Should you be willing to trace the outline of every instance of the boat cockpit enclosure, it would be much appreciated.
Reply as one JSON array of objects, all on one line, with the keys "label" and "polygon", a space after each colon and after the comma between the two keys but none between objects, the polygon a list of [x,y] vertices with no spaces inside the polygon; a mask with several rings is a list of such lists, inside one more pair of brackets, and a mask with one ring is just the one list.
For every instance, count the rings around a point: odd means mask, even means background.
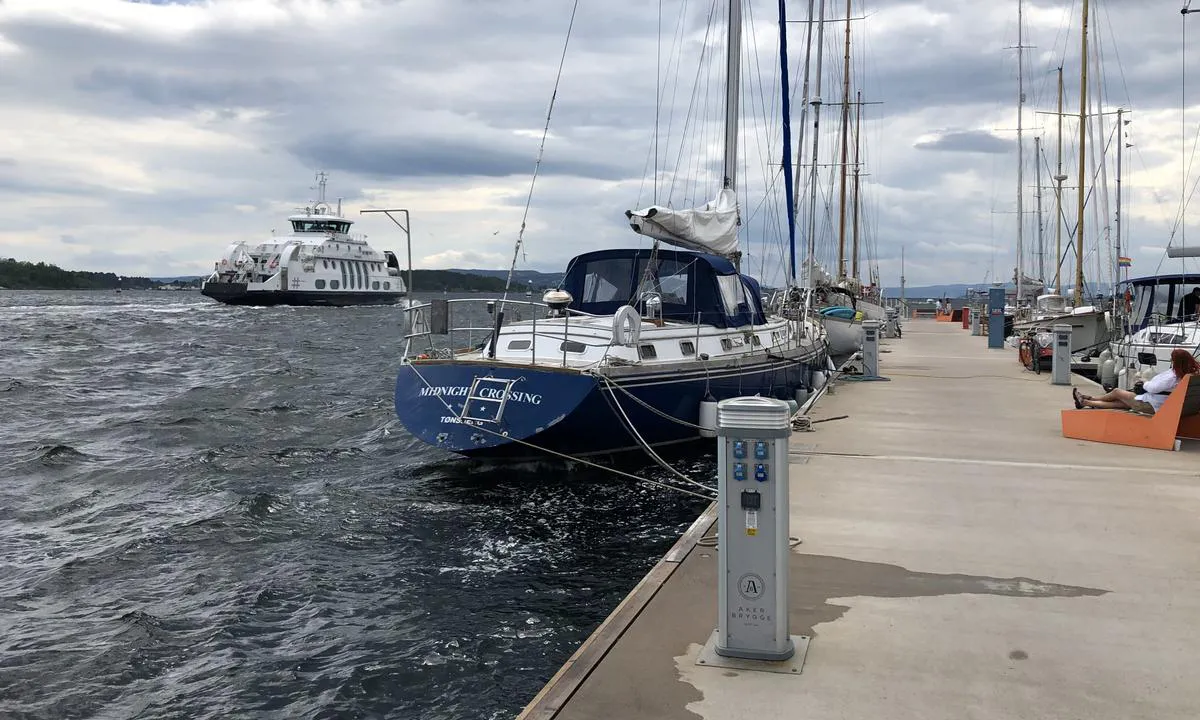
[{"label": "boat cockpit enclosure", "polygon": [[[1184,296],[1192,292],[1193,288],[1200,288],[1200,273],[1187,273],[1174,275],[1158,275],[1132,279],[1122,282],[1117,297],[1117,302],[1124,302],[1128,315],[1126,332],[1133,333],[1148,326],[1179,321],[1186,318]],[[1194,309],[1190,315],[1196,315]]]},{"label": "boat cockpit enclosure", "polygon": [[730,261],[722,257],[688,251],[640,249],[610,249],[579,255],[569,263],[561,288],[572,294],[570,309],[592,315],[613,315],[622,305],[633,305],[646,319],[703,324],[722,328],[766,324],[761,302],[761,290],[757,280],[738,273]]}]

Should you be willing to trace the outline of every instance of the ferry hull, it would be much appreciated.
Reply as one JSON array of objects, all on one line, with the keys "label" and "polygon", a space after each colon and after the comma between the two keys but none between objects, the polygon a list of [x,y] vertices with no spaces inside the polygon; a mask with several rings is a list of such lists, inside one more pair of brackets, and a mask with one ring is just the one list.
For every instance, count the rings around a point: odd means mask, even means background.
[{"label": "ferry hull", "polygon": [[206,282],[200,291],[203,295],[227,304],[246,306],[276,306],[280,305],[303,306],[332,306],[337,307],[391,305],[398,304],[404,297],[404,292],[387,292],[359,291],[349,292],[327,291],[309,291],[249,290],[247,283]]},{"label": "ferry hull", "polygon": [[[708,395],[720,399],[757,394],[784,399],[793,399],[796,388],[811,387],[812,365],[792,359],[765,359],[738,367],[665,371],[608,379],[578,370],[480,362],[440,360],[415,361],[400,368],[395,387],[395,409],[400,422],[416,437],[429,444],[457,454],[481,458],[524,459],[558,453],[572,457],[611,454],[640,449],[642,442],[654,447],[701,440],[698,430],[700,402]],[[497,419],[471,420],[492,414],[499,403],[474,400],[465,414],[463,409],[476,378],[488,378],[492,396],[499,396],[509,379],[509,397]],[[824,354],[810,361],[823,368]],[[641,442],[629,428],[635,428]]]}]

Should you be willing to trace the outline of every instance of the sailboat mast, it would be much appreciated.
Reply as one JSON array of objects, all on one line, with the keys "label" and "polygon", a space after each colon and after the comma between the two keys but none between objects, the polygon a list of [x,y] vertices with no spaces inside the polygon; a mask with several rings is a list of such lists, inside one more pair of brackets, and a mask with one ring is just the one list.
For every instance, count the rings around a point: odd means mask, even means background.
[{"label": "sailboat mast", "polygon": [[859,221],[860,205],[860,134],[861,112],[861,90],[856,95],[856,102],[854,136],[855,149],[854,154],[853,210],[852,225],[853,229],[852,254],[852,276],[855,280],[859,280],[859,231],[860,225]]},{"label": "sailboat mast", "polygon": [[1041,139],[1039,135],[1035,139],[1035,171],[1037,192],[1036,198],[1038,266],[1038,280],[1044,284],[1046,279],[1045,268],[1045,254],[1043,228],[1042,199],[1041,164]]},{"label": "sailboat mast", "polygon": [[[807,123],[808,97],[810,81],[810,65],[812,49],[812,31],[814,19],[814,0],[809,0],[806,21],[805,43],[806,47],[803,78],[801,92],[801,108],[795,160],[795,176],[791,194],[795,204],[800,203],[800,189],[801,169],[803,165],[803,152]],[[806,260],[811,263],[811,257]]]},{"label": "sailboat mast", "polygon": [[728,23],[727,46],[725,116],[724,176],[723,187],[736,191],[736,171],[738,143],[738,123],[740,91],[741,4],[741,0],[729,0],[728,9]]},{"label": "sailboat mast", "polygon": [[1117,140],[1116,179],[1115,239],[1117,262],[1117,266],[1115,270],[1117,283],[1121,281],[1121,261],[1122,253],[1121,220],[1122,194],[1121,182],[1122,172],[1122,157],[1125,149],[1124,136],[1123,107],[1117,109],[1117,127],[1118,131]]},{"label": "sailboat mast", "polygon": [[902,308],[905,304],[905,290],[906,286],[905,271],[905,246],[902,244],[901,270],[900,279],[900,300]]},{"label": "sailboat mast", "polygon": [[843,79],[842,113],[841,128],[840,196],[838,262],[838,280],[846,278],[846,265],[845,261],[847,178],[849,115],[850,55],[851,8],[852,0],[846,0],[846,8]]},{"label": "sailboat mast", "polygon": [[1017,47],[1018,59],[1017,151],[1017,243],[1016,304],[1019,308],[1023,289],[1023,219],[1023,107],[1025,100],[1023,85],[1023,2],[1018,0],[1018,43]]},{"label": "sailboat mast", "polygon": [[1056,227],[1054,284],[1055,292],[1061,294],[1062,290],[1061,286],[1062,240],[1063,213],[1062,208],[1062,183],[1066,178],[1062,170],[1062,156],[1063,152],[1062,137],[1063,109],[1063,66],[1057,68],[1057,139],[1056,182],[1056,201],[1055,213]]},{"label": "sailboat mast", "polygon": [[788,272],[789,285],[794,286],[796,278],[795,217],[795,198],[789,191],[792,185],[791,147],[790,94],[788,70],[786,0],[779,0],[779,17],[782,112],[782,162],[786,202],[786,211],[788,226],[789,261]]},{"label": "sailboat mast", "polygon": [[1087,81],[1088,59],[1087,37],[1089,18],[1089,0],[1082,0],[1081,45],[1081,57],[1079,131],[1079,174],[1077,208],[1077,221],[1075,241],[1076,259],[1075,286],[1073,296],[1074,305],[1078,308],[1082,303],[1083,279],[1083,253],[1084,223],[1086,156],[1085,148],[1087,124]]},{"label": "sailboat mast", "polygon": [[825,0],[819,0],[816,51],[816,77],[814,95],[809,101],[813,108],[813,129],[812,152],[810,158],[810,171],[809,188],[810,192],[808,214],[808,258],[812,261],[815,257],[815,248],[816,226],[818,152],[820,135],[819,128],[820,121],[823,55],[823,37],[825,21]]}]

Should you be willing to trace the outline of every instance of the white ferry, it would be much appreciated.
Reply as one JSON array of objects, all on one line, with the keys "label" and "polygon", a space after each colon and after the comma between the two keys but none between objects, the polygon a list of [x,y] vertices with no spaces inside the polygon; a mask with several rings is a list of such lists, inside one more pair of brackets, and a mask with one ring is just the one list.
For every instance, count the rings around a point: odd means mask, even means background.
[{"label": "white ferry", "polygon": [[335,210],[325,201],[326,173],[317,173],[318,200],[300,214],[290,216],[291,234],[275,236],[256,244],[238,241],[229,245],[202,286],[202,294],[227,304],[264,306],[283,305],[349,306],[397,304],[406,294],[397,257],[390,251],[381,252],[368,245],[364,235],[349,233],[353,222],[342,215],[340,199]]}]

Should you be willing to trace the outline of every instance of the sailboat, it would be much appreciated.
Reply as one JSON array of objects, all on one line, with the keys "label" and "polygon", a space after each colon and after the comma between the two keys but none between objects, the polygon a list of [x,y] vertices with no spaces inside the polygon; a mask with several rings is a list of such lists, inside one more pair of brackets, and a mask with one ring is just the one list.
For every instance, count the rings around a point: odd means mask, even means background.
[{"label": "sailboat", "polygon": [[[513,459],[551,455],[571,457],[608,454],[689,442],[712,435],[716,400],[755,395],[791,400],[820,383],[828,362],[825,329],[814,317],[764,308],[759,281],[740,271],[739,211],[737,193],[742,0],[728,0],[723,182],[710,203],[681,211],[659,206],[627,211],[626,219],[635,232],[653,240],[651,247],[601,249],[572,258],[560,286],[545,293],[540,304],[503,297],[488,304],[489,324],[482,329],[462,305],[470,300],[437,300],[407,308],[410,328],[395,386],[395,413],[408,432],[430,445],[464,456]],[[434,335],[456,334],[469,337],[467,348],[438,347]]]},{"label": "sailboat", "polygon": [[[1181,191],[1180,213],[1177,219],[1179,234],[1169,239],[1165,253],[1168,259],[1179,259],[1179,270],[1119,281],[1116,294],[1115,310],[1119,318],[1116,338],[1110,343],[1114,365],[1112,377],[1117,387],[1131,389],[1136,381],[1170,366],[1170,355],[1173,350],[1182,348],[1200,358],[1200,320],[1195,303],[1188,298],[1200,285],[1200,273],[1187,271],[1187,259],[1200,257],[1200,247],[1186,244],[1186,198],[1188,192],[1186,178]],[[1128,268],[1132,263],[1131,258],[1119,257],[1117,266]],[[1185,133],[1181,138],[1181,162],[1187,157]],[[1197,11],[1184,8],[1182,18],[1186,23],[1188,13]],[[1180,108],[1186,114],[1186,99]]]},{"label": "sailboat", "polygon": [[[1018,202],[1017,267],[1014,272],[1017,294],[1013,333],[1035,342],[1038,348],[1022,348],[1022,363],[1029,364],[1034,359],[1025,355],[1039,356],[1042,365],[1048,367],[1051,351],[1051,332],[1054,325],[1068,325],[1072,328],[1071,353],[1099,354],[1109,341],[1109,319],[1102,308],[1083,303],[1083,272],[1084,210],[1086,195],[1086,140],[1088,128],[1088,57],[1089,0],[1083,0],[1082,4],[1079,133],[1079,181],[1075,239],[1076,276],[1072,305],[1057,292],[1040,292],[1046,289],[1044,279],[1031,279],[1024,274],[1023,221],[1023,139],[1021,135],[1024,99],[1023,72],[1023,32],[1022,3],[1018,1],[1018,181],[1017,196]],[[1062,99],[1061,67],[1059,73],[1059,131],[1061,135]],[[1036,296],[1032,307],[1022,307],[1021,303],[1030,295]],[[1057,177],[1061,202],[1061,170]],[[1056,255],[1056,277],[1061,257]],[[1059,154],[1061,159],[1061,137],[1059,138]]]}]

